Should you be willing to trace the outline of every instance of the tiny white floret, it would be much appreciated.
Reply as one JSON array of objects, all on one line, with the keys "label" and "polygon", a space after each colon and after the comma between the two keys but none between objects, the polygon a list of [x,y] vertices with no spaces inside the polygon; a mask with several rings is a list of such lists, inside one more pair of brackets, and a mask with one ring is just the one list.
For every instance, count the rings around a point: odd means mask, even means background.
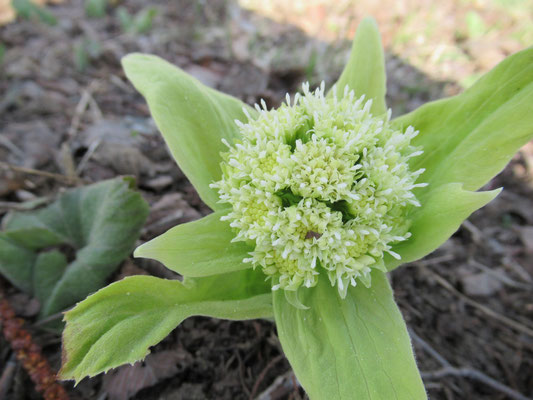
[{"label": "tiny white floret", "polygon": [[409,238],[409,210],[420,205],[413,190],[427,185],[416,181],[424,169],[411,171],[409,160],[423,153],[422,149],[412,145],[411,140],[419,134],[412,126],[400,131],[392,126],[390,111],[377,117],[371,113],[372,101],[359,97],[346,86],[343,97],[326,96],[323,84],[312,93],[307,82],[301,94],[286,97],[286,103],[277,109],[269,111],[264,100],[255,106],[258,115],[255,119],[244,109],[248,122],[236,122],[241,137],[232,144],[224,143],[229,149],[223,156],[221,180],[209,186],[218,189],[221,202],[232,204],[232,210],[221,219],[229,220],[236,233],[235,241],[255,242],[255,249],[245,261],[261,268],[272,281],[272,290],[296,290],[301,286],[314,287],[320,274],[327,274],[332,285],[336,285],[341,297],[345,297],[349,287],[356,286],[358,280],[369,287],[371,268],[384,270],[384,254],[400,259],[393,246]]}]

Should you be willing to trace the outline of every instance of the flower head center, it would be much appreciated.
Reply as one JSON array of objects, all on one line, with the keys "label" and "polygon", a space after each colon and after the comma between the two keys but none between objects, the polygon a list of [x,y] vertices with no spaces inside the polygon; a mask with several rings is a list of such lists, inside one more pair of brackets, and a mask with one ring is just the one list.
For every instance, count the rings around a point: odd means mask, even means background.
[{"label": "flower head center", "polygon": [[273,279],[273,289],[295,290],[302,285],[309,287],[316,285],[318,274],[327,274],[332,284],[338,286],[340,295],[344,297],[349,285],[356,285],[357,279],[369,286],[371,268],[384,268],[383,258],[386,251],[396,257],[391,245],[409,238],[407,213],[411,207],[420,206],[412,190],[425,184],[414,183],[423,170],[411,171],[408,160],[422,153],[409,143],[418,133],[410,126],[405,132],[392,128],[389,122],[390,114],[375,117],[370,113],[371,101],[365,101],[363,97],[356,99],[353,92],[346,90],[343,98],[325,96],[323,86],[312,93],[304,83],[302,96],[296,95],[292,103],[290,97],[279,109],[268,111],[257,106],[259,117],[239,125],[241,139],[230,145],[227,153],[223,154],[222,179],[211,186],[218,189],[221,201],[232,204],[232,211],[226,216],[237,233],[234,240],[251,242],[256,246],[248,260],[260,268]]}]

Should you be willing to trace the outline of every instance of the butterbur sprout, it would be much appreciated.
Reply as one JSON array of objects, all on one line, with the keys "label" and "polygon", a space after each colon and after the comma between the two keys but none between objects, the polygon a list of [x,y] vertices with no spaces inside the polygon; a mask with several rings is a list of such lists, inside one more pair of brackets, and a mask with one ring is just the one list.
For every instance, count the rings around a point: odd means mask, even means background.
[{"label": "butterbur sprout", "polygon": [[371,269],[376,268],[386,272],[383,257],[386,252],[399,259],[399,255],[391,249],[391,245],[410,238],[408,212],[411,208],[421,206],[412,190],[427,184],[415,183],[424,169],[411,170],[408,159],[421,155],[422,150],[409,144],[417,133],[410,125],[404,132],[390,126],[390,113],[374,117],[370,111],[372,99],[356,98],[353,90],[346,85],[342,99],[334,91],[327,97],[323,85],[311,93],[308,84],[303,84],[302,95],[296,94],[292,102],[288,94],[285,104],[273,111],[257,106],[258,116],[243,123],[236,121],[241,137],[231,145],[225,141],[229,149],[222,157],[222,179],[210,186],[218,190],[221,202],[232,205],[232,211],[223,217],[237,233],[233,241],[251,242],[256,247],[244,261],[260,267],[273,280],[273,289],[297,290],[302,285],[308,288],[316,286],[319,273],[327,273],[332,285],[336,285],[341,297],[346,297],[348,286],[356,286],[358,281],[369,287],[371,283]]},{"label": "butterbur sprout", "polygon": [[404,263],[420,259],[442,245],[471,213],[490,202],[501,190],[478,191],[506,165],[516,151],[533,136],[533,47],[512,55],[460,95],[427,104],[410,113],[393,119],[385,103],[385,79],[384,58],[377,26],[372,19],[364,19],[358,29],[347,66],[333,88],[328,91],[323,84],[314,91],[305,83],[300,93],[289,97],[278,109],[268,110],[263,102],[255,108],[205,86],[176,67],[155,56],[133,54],[122,59],[126,75],[146,99],[152,115],[177,163],[213,213],[199,220],[177,226],[136,249],[135,256],[156,259],[184,277],[182,281],[143,276],[128,277],[93,294],[65,314],[63,378],[79,380],[144,358],[149,351],[188,316],[199,315],[238,320],[257,318],[273,318],[284,352],[301,384],[311,399],[406,400],[427,399],[405,324],[385,274]]}]

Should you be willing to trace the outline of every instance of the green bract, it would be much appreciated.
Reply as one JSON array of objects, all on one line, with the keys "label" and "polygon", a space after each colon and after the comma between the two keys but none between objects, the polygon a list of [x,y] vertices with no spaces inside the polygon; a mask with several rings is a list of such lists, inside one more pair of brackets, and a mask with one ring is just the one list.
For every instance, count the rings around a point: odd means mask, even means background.
[{"label": "green bract", "polygon": [[504,167],[516,150],[533,136],[533,49],[527,49],[506,59],[463,94],[425,105],[409,114],[390,120],[385,103],[384,58],[379,34],[373,20],[365,19],[358,29],[348,63],[334,89],[326,95],[323,86],[312,93],[308,88],[276,110],[254,109],[233,98],[209,88],[160,58],[133,53],[122,60],[127,76],[146,99],[155,120],[177,162],[214,213],[194,222],[180,225],[136,249],[136,256],[154,258],[185,277],[183,283],[142,276],[129,278],[98,291],[65,315],[63,378],[77,380],[141,358],[187,316],[200,315],[234,319],[274,317],[282,346],[300,382],[312,399],[418,400],[427,398],[413,355],[408,334],[384,271],[425,256],[447,240],[471,213],[492,200],[500,191],[476,192]]}]

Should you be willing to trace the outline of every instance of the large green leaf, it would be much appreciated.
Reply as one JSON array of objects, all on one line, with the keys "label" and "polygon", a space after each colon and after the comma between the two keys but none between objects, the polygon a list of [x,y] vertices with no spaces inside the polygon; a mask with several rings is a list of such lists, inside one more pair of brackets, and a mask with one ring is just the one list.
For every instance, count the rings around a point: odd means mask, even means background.
[{"label": "large green leaf", "polygon": [[[23,229],[18,229],[7,231],[0,233],[0,236],[28,250],[35,250],[58,245],[65,242],[66,238],[58,235],[44,228],[38,227],[33,228]],[[4,221],[9,222],[10,217],[14,214],[8,214]]]},{"label": "large green leaf", "polygon": [[250,268],[252,264],[246,264],[242,262],[254,248],[242,242],[230,242],[235,236],[228,222],[219,220],[221,216],[225,215],[225,212],[220,211],[209,215],[199,220],[176,226],[154,239],[142,245],[136,249],[134,255],[138,257],[152,258],[161,262],[168,268],[184,276],[197,277],[219,274]]},{"label": "large green leaf", "polygon": [[430,184],[427,188],[419,189],[420,197],[434,188],[446,183],[461,182],[466,190],[477,190],[495,175],[503,169],[517,149],[533,137],[533,114],[532,110],[533,96],[533,47],[507,58],[483,77],[473,86],[460,95],[427,104],[408,114],[395,119],[392,123],[401,128],[411,125],[421,132],[413,141],[413,145],[423,146],[424,154],[412,159],[414,169],[425,168],[426,172],[419,179]]},{"label": "large green leaf", "polygon": [[123,58],[122,64],[127,76],[136,88],[145,98],[149,106],[151,113],[173,156],[185,174],[195,187],[203,201],[214,210],[224,208],[222,204],[217,204],[218,199],[217,190],[209,188],[209,184],[220,179],[221,175],[220,165],[221,159],[220,153],[227,150],[221,140],[226,139],[230,144],[239,134],[235,120],[246,120],[242,107],[246,107],[251,115],[255,115],[255,111],[237,99],[211,89],[173,65],[156,56],[140,54],[131,54]]},{"label": "large green leaf", "polygon": [[283,349],[297,377],[312,400],[338,400],[342,399],[373,400],[421,400],[427,398],[415,361],[406,326],[394,301],[392,291],[384,273],[376,270],[372,275],[372,284],[369,289],[361,285],[349,288],[345,300],[339,297],[337,288],[331,286],[324,273],[315,288],[300,290],[301,302],[310,308],[306,310],[298,309],[288,303],[282,290],[273,293],[273,301],[276,324]]},{"label": "large green leaf", "polygon": [[[4,232],[0,232],[0,273],[6,277],[9,281],[20,289],[26,292],[33,293],[34,291],[36,279],[35,269],[36,263],[40,263],[39,256],[36,252],[37,250],[59,245],[64,241],[64,238],[53,233],[46,229],[35,227],[37,228],[19,229]],[[9,216],[5,219],[9,220]]]},{"label": "large green leaf", "polygon": [[380,34],[375,20],[367,17],[360,24],[358,28],[353,42],[349,60],[336,84],[337,97],[342,97],[346,86],[353,90],[357,97],[364,95],[369,99],[373,100],[371,111],[374,115],[379,115],[386,112],[385,94],[386,92],[386,79],[384,57]]},{"label": "large green leaf", "polygon": [[57,283],[65,272],[68,265],[67,257],[64,254],[57,250],[52,250],[38,254],[33,271],[33,288],[34,294],[41,304],[45,304],[50,297]]},{"label": "large green leaf", "polygon": [[31,292],[33,287],[32,284],[32,274],[33,268],[36,258],[36,254],[32,251],[9,238],[3,231],[0,235],[0,273],[7,279],[20,289],[27,292]]},{"label": "large green leaf", "polygon": [[74,379],[78,381],[87,376],[92,376],[123,364],[135,362],[144,358],[149,352],[149,348],[163,339],[172,330],[188,316],[198,315],[237,320],[272,316],[272,298],[269,284],[265,284],[263,275],[260,271],[247,270],[212,277],[189,280],[185,283],[146,276],[134,276],[112,284],[89,297],[65,314],[66,326],[63,335],[63,366],[60,372],[61,379]]},{"label": "large green leaf", "polygon": [[[65,192],[53,203],[39,210],[28,212],[13,213],[6,217],[5,232],[0,233],[0,272],[16,286],[36,296],[41,302],[41,318],[64,309],[102,287],[108,277],[131,251],[148,213],[148,206],[139,194],[129,188],[129,179],[117,178]],[[75,258],[67,265],[67,255]],[[60,246],[55,250],[49,251],[51,246]],[[59,253],[59,250],[66,251],[65,255]]]},{"label": "large green leaf", "polygon": [[423,207],[416,208],[411,216],[412,220],[410,231],[412,235],[408,240],[393,247],[393,251],[401,255],[401,261],[390,256],[386,256],[385,263],[390,271],[401,264],[417,260],[435,250],[449,238],[460,226],[463,221],[475,211],[490,202],[500,193],[501,189],[481,192],[475,192],[464,190],[461,183],[449,183],[441,186],[431,191],[424,201]]}]

